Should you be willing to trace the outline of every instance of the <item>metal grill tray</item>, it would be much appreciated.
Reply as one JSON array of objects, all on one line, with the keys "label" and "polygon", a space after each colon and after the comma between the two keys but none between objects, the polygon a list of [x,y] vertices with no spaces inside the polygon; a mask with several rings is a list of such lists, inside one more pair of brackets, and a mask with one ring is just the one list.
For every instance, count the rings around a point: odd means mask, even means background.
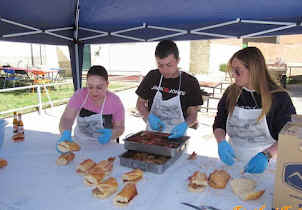
[{"label": "metal grill tray", "polygon": [[166,146],[162,146],[150,144],[141,143],[139,142],[133,141],[134,138],[146,138],[143,136],[141,136],[143,132],[147,132],[146,131],[141,131],[137,133],[130,136],[125,139],[124,140],[124,145],[125,149],[138,151],[145,152],[153,154],[161,155],[165,156],[172,157],[176,156],[186,148],[188,141],[190,137],[188,136],[184,136],[180,138],[174,139],[168,139],[167,136],[160,136],[163,135],[168,135],[166,134],[161,134],[157,132],[153,132],[147,131],[151,133],[155,134],[155,136],[160,137],[162,141],[165,141],[169,143],[173,143],[177,144],[177,148],[171,148]]},{"label": "metal grill tray", "polygon": [[165,157],[169,159],[165,162],[166,163],[160,164],[150,163],[138,160],[132,159],[130,156],[132,155],[130,154],[137,151],[133,151],[129,150],[131,151],[126,151],[126,152],[119,156],[120,160],[120,165],[123,166],[135,169],[138,168],[144,171],[153,172],[151,173],[161,174],[177,160],[183,153],[184,152],[181,152],[177,153],[177,155],[173,157]]}]

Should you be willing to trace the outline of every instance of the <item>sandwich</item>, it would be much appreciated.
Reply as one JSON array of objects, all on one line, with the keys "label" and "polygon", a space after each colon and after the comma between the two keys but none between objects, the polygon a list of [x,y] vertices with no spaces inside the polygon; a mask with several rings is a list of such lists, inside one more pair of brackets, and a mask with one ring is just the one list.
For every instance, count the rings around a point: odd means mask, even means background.
[{"label": "sandwich", "polygon": [[56,164],[59,165],[66,165],[74,159],[75,155],[74,153],[70,152],[66,153],[64,153],[60,155],[58,159],[56,160]]},{"label": "sandwich", "polygon": [[244,201],[249,200],[255,200],[259,198],[264,194],[265,190],[256,191],[255,189],[256,187],[256,182],[253,180],[245,178],[240,178],[236,179],[233,179],[230,183],[233,193],[239,197],[240,199]]},{"label": "sandwich", "polygon": [[124,183],[129,182],[136,183],[143,178],[143,171],[139,169],[135,169],[122,175],[122,178],[123,182],[126,182]]},{"label": "sandwich", "polygon": [[4,159],[0,158],[0,168],[3,168],[7,166],[8,164],[8,162]]},{"label": "sandwich", "polygon": [[105,173],[103,171],[100,173],[89,173],[84,176],[84,183],[88,186],[95,186],[101,182],[104,178],[105,177]]},{"label": "sandwich", "polygon": [[96,188],[92,190],[92,194],[97,198],[104,199],[110,196],[115,193],[118,189],[118,183],[115,178],[111,177],[109,177],[109,178],[105,180],[96,186]]},{"label": "sandwich", "polygon": [[60,142],[57,147],[60,152],[64,153],[74,151],[78,151],[80,150],[80,146],[76,143],[72,141],[73,142],[64,141],[62,142]]},{"label": "sandwich", "polygon": [[212,188],[219,189],[224,189],[226,186],[231,176],[224,170],[213,170],[215,171],[210,174],[208,183]]},{"label": "sandwich", "polygon": [[204,190],[208,185],[207,175],[198,171],[195,171],[192,176],[189,177],[188,190],[192,192],[200,192],[204,191]]},{"label": "sandwich", "polygon": [[93,168],[96,164],[93,160],[89,159],[87,159],[83,161],[76,167],[76,172],[81,175],[85,175],[87,174],[89,169]]},{"label": "sandwich", "polygon": [[137,192],[136,185],[133,183],[127,183],[119,193],[114,197],[113,202],[115,205],[122,206],[127,206],[134,197],[138,194]]},{"label": "sandwich", "polygon": [[102,171],[106,174],[104,175],[109,175],[113,169],[113,165],[115,158],[113,157],[108,158],[107,160],[103,160],[98,163],[92,168],[87,172],[90,173],[100,173]]}]

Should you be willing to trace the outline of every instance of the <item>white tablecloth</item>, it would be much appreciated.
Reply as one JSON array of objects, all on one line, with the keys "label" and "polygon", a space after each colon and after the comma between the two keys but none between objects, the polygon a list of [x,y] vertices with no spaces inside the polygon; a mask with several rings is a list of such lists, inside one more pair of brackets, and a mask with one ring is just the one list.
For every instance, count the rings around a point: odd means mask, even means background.
[{"label": "white tablecloth", "polygon": [[[0,210],[80,210],[121,209],[121,207],[114,206],[112,200],[114,196],[104,200],[100,200],[93,197],[91,193],[92,188],[87,187],[83,182],[83,178],[75,173],[75,169],[78,164],[86,158],[90,158],[97,162],[112,156],[116,157],[125,151],[122,145],[117,144],[99,145],[81,145],[81,151],[77,152],[74,160],[68,166],[57,166],[55,162],[58,156],[55,150],[55,143],[59,135],[44,132],[30,131],[26,131],[26,138],[24,142],[20,143],[14,143],[10,140],[8,134],[0,152],[0,156],[8,161],[8,165],[5,169],[0,169]],[[228,210],[232,209],[236,206],[240,205],[247,209],[251,209],[260,208],[263,204],[267,205],[265,209],[271,209],[274,179],[273,170],[269,169],[262,175],[250,177],[258,182],[259,189],[267,190],[262,197],[255,201],[249,201],[245,202],[240,200],[232,193],[229,183],[226,188],[221,190],[215,189],[208,187],[203,193],[192,193],[187,190],[187,179],[195,170],[200,170],[208,175],[215,169],[225,169],[235,178],[240,176],[241,167],[226,167],[219,159],[200,156],[195,160],[187,160],[187,154],[184,154],[176,163],[166,170],[164,174],[160,175],[144,172],[144,178],[137,185],[138,194],[130,204],[123,209],[165,210],[169,209],[174,210],[189,210],[193,208],[181,205],[180,202],[187,202],[197,205],[203,204],[213,206],[222,210]],[[119,158],[117,158],[114,164],[114,168],[112,174],[119,182],[119,192],[123,185],[121,179],[122,174],[131,169],[119,165]]]}]

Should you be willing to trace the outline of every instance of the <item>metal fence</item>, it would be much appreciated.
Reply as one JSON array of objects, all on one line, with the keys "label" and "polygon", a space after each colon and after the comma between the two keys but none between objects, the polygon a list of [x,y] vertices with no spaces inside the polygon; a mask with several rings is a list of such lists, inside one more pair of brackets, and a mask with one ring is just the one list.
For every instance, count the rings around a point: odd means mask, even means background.
[{"label": "metal fence", "polygon": [[[0,111],[0,115],[6,114],[23,110],[34,108],[38,108],[39,115],[40,114],[42,114],[43,105],[50,105],[52,108],[54,103],[61,103],[69,100],[69,98],[66,98],[58,100],[52,101],[49,95],[47,87],[54,86],[72,84],[72,82],[63,82],[61,83],[56,83],[46,84],[34,85],[21,87],[2,89],[0,89],[0,93],[5,92],[9,92],[18,90],[31,89],[36,89],[37,96],[38,100],[38,103],[33,105],[23,107],[15,109],[8,110],[1,112]],[[42,100],[42,96],[41,91],[42,93],[42,89],[44,89],[48,99],[48,102],[43,103]]]}]

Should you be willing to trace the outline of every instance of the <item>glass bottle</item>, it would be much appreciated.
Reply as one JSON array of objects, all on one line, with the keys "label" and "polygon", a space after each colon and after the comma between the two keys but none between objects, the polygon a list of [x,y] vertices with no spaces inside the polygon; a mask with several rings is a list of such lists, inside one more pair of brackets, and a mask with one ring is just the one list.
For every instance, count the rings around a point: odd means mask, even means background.
[{"label": "glass bottle", "polygon": [[22,116],[20,112],[18,115],[18,141],[24,141],[24,124],[22,120]]}]

